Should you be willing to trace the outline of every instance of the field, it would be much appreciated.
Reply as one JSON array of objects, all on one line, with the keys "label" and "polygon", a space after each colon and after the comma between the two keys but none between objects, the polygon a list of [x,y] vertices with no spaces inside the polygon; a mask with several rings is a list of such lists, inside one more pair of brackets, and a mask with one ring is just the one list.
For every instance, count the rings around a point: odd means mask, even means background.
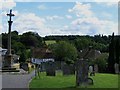
[{"label": "field", "polygon": [[[65,76],[63,76],[61,72],[57,72],[57,75],[54,77],[50,76],[46,76],[46,74],[44,73],[40,73],[40,78],[38,77],[32,78],[34,79],[30,82],[29,87],[32,88],[75,88],[75,75]],[[87,88],[118,88],[118,75],[110,74],[103,74],[97,73],[96,75],[91,77],[93,79],[94,83],[94,85],[87,86]],[[82,86],[83,89],[85,86]],[[80,88],[82,87],[77,87]]]},{"label": "field", "polygon": [[57,43],[56,42],[55,40],[54,40],[47,40],[45,41],[46,45]]}]

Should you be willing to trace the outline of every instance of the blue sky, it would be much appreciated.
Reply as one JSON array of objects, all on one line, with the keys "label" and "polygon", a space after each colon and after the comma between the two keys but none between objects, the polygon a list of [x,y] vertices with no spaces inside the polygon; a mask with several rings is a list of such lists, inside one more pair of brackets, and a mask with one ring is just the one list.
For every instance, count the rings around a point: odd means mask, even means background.
[{"label": "blue sky", "polygon": [[[13,21],[12,31],[15,30],[16,30],[21,34],[28,31],[31,31],[39,33],[40,36],[53,35],[90,35],[101,34],[108,35],[112,34],[112,32],[118,33],[118,8],[117,3],[113,2],[11,2],[13,3],[3,4],[3,6],[1,14],[2,18],[2,22],[0,26],[1,29],[2,27],[2,32],[6,32],[8,31],[7,27],[8,27],[7,23],[8,17],[4,14],[9,13],[9,9],[12,8],[13,10],[13,12],[16,16],[12,18],[14,22]],[[5,7],[8,6],[9,6],[9,8]]]}]

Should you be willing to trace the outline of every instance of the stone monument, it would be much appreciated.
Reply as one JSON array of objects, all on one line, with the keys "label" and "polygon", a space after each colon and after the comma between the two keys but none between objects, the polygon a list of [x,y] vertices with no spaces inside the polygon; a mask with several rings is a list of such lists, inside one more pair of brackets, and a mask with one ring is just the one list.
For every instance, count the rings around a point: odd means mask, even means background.
[{"label": "stone monument", "polygon": [[55,76],[56,75],[55,70],[55,63],[51,61],[47,62],[46,63],[46,67],[45,65],[46,69],[46,76]]},{"label": "stone monument", "polygon": [[11,20],[13,15],[14,16],[16,15],[12,14],[12,10],[11,9],[9,14],[6,15],[10,17],[8,23],[8,27],[9,25],[8,30],[8,47],[7,56],[6,54],[5,58],[3,65],[3,68],[11,68],[11,62],[12,58],[11,49],[11,28],[13,21]]},{"label": "stone monument", "polygon": [[88,80],[88,65],[87,60],[79,59],[78,61],[77,59],[76,66],[76,86],[79,86],[83,84],[87,84]]}]

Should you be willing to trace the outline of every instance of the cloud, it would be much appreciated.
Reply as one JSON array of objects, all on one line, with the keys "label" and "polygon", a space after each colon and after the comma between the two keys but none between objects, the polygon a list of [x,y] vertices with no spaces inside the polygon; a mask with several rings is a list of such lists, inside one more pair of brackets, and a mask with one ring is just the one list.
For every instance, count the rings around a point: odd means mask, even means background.
[{"label": "cloud", "polygon": [[47,26],[47,23],[45,19],[40,17],[33,13],[22,13],[24,14],[17,16],[19,17],[15,19],[13,24],[14,24],[13,30],[16,30],[21,34],[25,32],[31,31],[39,33],[40,36],[44,36],[53,34],[57,34],[59,32],[60,34],[59,30],[51,28]]},{"label": "cloud", "polygon": [[93,16],[93,12],[89,9],[91,9],[91,5],[89,4],[83,4],[79,2],[76,2],[75,6],[71,9],[67,10],[70,11],[68,12],[75,13],[77,17],[89,17]]},{"label": "cloud", "polygon": [[1,23],[0,26],[0,33],[2,33],[2,28],[3,28]]},{"label": "cloud", "polygon": [[52,15],[54,16],[47,16],[46,19],[49,20],[54,20],[59,19],[63,19],[63,17],[56,15]]},{"label": "cloud", "polygon": [[100,34],[104,34],[109,35],[113,32],[115,32],[117,35],[118,31],[117,27],[118,27],[117,23],[114,22],[109,20],[101,20],[95,17],[91,18],[80,18],[79,20],[79,18],[75,20],[71,23],[71,26],[67,29],[71,31],[71,32],[75,32],[75,31],[84,35],[87,34],[91,35]]},{"label": "cloud", "polygon": [[119,0],[91,0],[94,2],[119,2]]},{"label": "cloud", "polygon": [[97,4],[99,4],[103,5],[107,7],[118,7],[118,2],[97,2]]},{"label": "cloud", "polygon": [[42,4],[43,5],[39,5],[38,8],[38,9],[43,10],[49,9],[44,5]]},{"label": "cloud", "polygon": [[2,2],[2,7],[0,7],[0,10],[6,10],[14,8],[16,6],[16,2],[15,4],[14,0],[0,0],[1,4]]},{"label": "cloud", "polygon": [[65,15],[67,19],[72,19],[72,16],[70,15]]}]

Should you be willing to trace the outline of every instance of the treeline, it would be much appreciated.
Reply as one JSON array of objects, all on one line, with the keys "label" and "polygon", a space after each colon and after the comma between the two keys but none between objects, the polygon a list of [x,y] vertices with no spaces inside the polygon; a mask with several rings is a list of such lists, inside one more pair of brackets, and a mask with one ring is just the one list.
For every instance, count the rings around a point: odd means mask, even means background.
[{"label": "treeline", "polygon": [[68,41],[72,43],[76,46],[77,50],[80,50],[90,46],[91,46],[95,47],[93,48],[99,50],[102,52],[108,52],[109,50],[108,49],[111,38],[111,35],[108,36],[104,35],[96,35],[92,36],[86,35],[82,36],[78,35],[64,35],[62,36],[46,36],[42,39],[45,40],[51,40],[60,41],[64,41],[62,40]]},{"label": "treeline", "polygon": [[[105,35],[96,35],[92,36],[86,35],[87,36],[74,35],[70,35],[54,36],[49,36],[41,37],[38,33],[32,32],[28,32],[21,34],[23,35],[18,35],[20,34],[16,31],[12,31],[14,32],[11,32],[12,45],[12,49],[14,49],[14,53],[19,53],[17,54],[22,53],[20,52],[26,49],[29,49],[33,47],[41,47],[45,46],[45,41],[48,40],[55,40],[57,42],[62,41],[66,41],[72,43],[77,49],[79,51],[82,49],[89,47],[89,46],[93,46],[93,48],[101,51],[102,52],[109,52],[109,44],[112,37],[112,35],[107,36]],[[8,46],[7,47],[8,38],[8,34],[6,33],[2,33],[0,36],[2,36],[2,48],[7,48]],[[120,36],[115,36],[115,38],[119,37]]]}]

